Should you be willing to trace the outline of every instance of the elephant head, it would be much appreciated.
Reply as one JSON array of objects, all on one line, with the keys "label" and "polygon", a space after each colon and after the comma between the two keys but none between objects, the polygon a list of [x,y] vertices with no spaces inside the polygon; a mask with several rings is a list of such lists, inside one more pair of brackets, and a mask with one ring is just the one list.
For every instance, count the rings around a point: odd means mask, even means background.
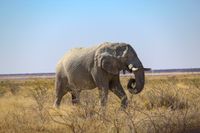
[{"label": "elephant head", "polygon": [[[129,44],[121,43],[112,43],[110,44],[108,46],[108,44],[101,47],[99,59],[98,66],[105,70],[107,72],[114,75],[119,75],[119,73],[121,70],[131,72],[129,73],[134,73],[135,77],[135,79],[129,80],[128,87],[129,92],[133,94],[137,94],[143,90],[145,81],[144,71],[149,69],[145,68],[144,68],[135,51]],[[135,86],[133,88],[132,86],[135,82]]]}]

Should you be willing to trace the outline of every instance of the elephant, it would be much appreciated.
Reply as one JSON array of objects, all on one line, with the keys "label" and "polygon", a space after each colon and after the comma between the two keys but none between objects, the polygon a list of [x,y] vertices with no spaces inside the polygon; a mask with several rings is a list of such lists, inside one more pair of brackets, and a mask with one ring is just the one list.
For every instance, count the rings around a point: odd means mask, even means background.
[{"label": "elephant", "polygon": [[[113,92],[121,101],[121,107],[126,108],[128,104],[128,99],[126,94],[120,82],[120,70],[131,72],[129,73],[134,73],[135,79],[130,80],[128,84],[128,89],[130,93],[134,94],[138,94],[143,90],[145,82],[145,78],[144,71],[149,69],[144,68],[135,51],[130,44],[124,43],[115,43],[107,42],[88,48],[76,48],[72,49],[61,58],[56,67],[56,75],[55,84],[56,98],[54,104],[55,107],[59,107],[63,96],[68,92],[70,92],[72,97],[72,104],[80,104],[80,92],[83,90],[89,90],[93,89],[97,87],[99,91],[100,103],[102,107],[105,107],[107,102],[108,96],[109,91]],[[134,82],[136,86],[131,87]]]}]

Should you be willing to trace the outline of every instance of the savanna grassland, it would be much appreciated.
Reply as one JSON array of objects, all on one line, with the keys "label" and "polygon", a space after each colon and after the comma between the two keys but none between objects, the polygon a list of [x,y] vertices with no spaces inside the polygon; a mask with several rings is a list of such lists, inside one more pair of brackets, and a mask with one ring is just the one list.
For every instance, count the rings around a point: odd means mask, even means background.
[{"label": "savanna grassland", "polygon": [[48,78],[44,79],[40,78],[34,79],[14,80],[0,80],[0,133],[105,133],[178,133],[191,132],[195,133],[200,132],[200,75],[186,74],[188,75],[166,76],[147,76],[144,90],[139,95],[132,95],[127,92],[126,85],[129,77],[122,77],[121,80],[123,87],[124,87],[129,98],[129,107],[125,110],[120,109],[120,100],[113,94],[109,92],[108,104],[106,109],[102,110],[99,105],[98,90],[96,89],[88,91],[83,91],[81,94],[81,105],[71,105],[71,94],[66,94],[62,101],[61,107],[59,110],[52,107],[54,99],[54,79]]}]

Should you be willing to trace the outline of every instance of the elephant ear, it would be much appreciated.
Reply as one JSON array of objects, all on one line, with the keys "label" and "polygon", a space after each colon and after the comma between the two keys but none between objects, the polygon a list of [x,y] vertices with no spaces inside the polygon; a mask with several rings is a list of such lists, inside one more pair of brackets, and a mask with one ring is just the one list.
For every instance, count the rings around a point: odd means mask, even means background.
[{"label": "elephant ear", "polygon": [[109,54],[104,54],[106,53],[102,54],[99,61],[98,66],[105,70],[107,72],[111,74],[117,75],[119,73],[118,66],[118,59]]}]

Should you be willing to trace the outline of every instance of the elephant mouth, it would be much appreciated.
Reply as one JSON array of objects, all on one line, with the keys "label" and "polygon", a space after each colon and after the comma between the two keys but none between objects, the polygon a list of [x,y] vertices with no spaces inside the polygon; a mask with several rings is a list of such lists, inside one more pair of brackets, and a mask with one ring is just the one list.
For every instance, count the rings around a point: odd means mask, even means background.
[{"label": "elephant mouth", "polygon": [[138,92],[138,90],[136,88],[136,80],[134,78],[130,78],[128,82],[127,87],[128,91],[132,94],[137,94]]}]

